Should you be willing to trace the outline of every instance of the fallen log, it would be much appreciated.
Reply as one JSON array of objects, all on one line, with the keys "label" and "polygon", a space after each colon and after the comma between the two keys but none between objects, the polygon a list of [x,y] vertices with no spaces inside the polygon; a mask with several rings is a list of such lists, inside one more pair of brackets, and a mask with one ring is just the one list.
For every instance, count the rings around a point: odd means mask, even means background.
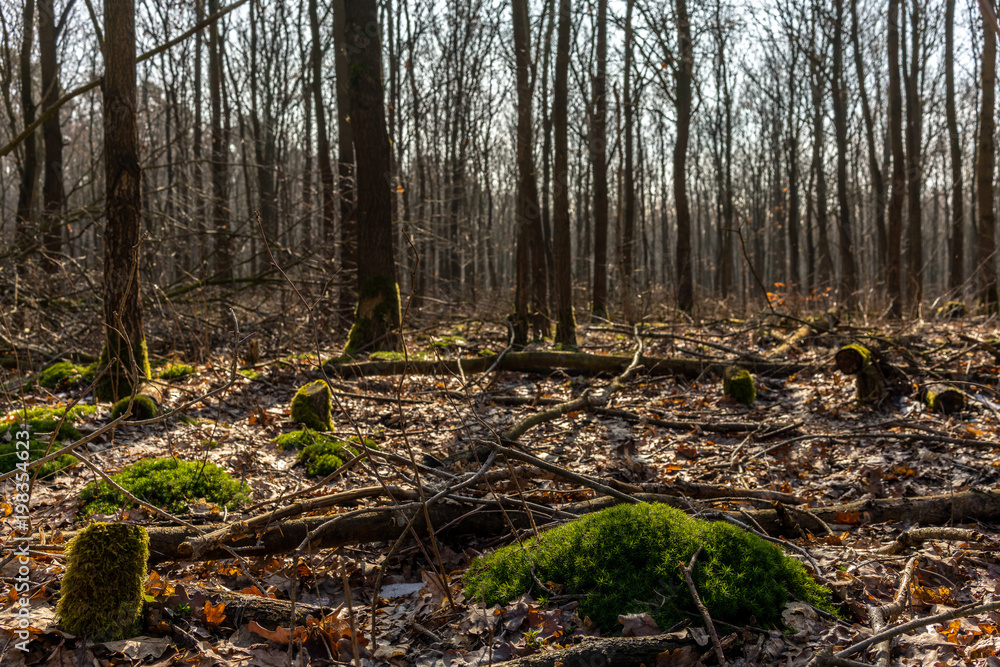
[{"label": "fallen log", "polygon": [[[510,352],[499,361],[498,370],[525,372],[549,372],[560,369],[589,374],[606,373],[617,375],[623,372],[632,361],[632,357],[615,355],[599,355],[577,352],[544,351]],[[496,358],[488,356],[456,359],[430,360],[403,360],[342,363],[328,362],[324,368],[327,374],[350,378],[363,376],[412,374],[417,375],[455,375],[486,372],[493,364]],[[652,375],[669,375],[695,379],[708,371],[721,374],[729,362],[712,362],[698,359],[653,357],[644,356],[639,360],[645,373]],[[756,374],[777,377],[786,377],[810,368],[810,364],[751,360],[740,360],[741,365]]]},{"label": "fallen log", "polygon": [[588,667],[592,665],[615,665],[621,667],[640,667],[640,665],[656,665],[660,654],[677,651],[685,651],[690,661],[682,661],[675,664],[693,664],[699,655],[697,647],[685,631],[645,637],[623,637],[583,638],[579,644],[499,663],[507,667],[555,667],[560,664],[566,667]]},{"label": "fallen log", "polygon": [[[874,524],[890,522],[904,522],[937,525],[966,521],[995,521],[1000,519],[1000,488],[912,498],[872,499],[809,509],[809,513],[824,522],[835,524]],[[433,526],[446,526],[443,535],[499,535],[512,526],[518,529],[530,527],[529,517],[516,501],[510,501],[502,513],[495,503],[475,511],[469,503],[443,500],[427,508]],[[209,550],[201,556],[205,559],[223,559],[233,557],[227,547],[243,556],[280,554],[293,552],[312,531],[331,520],[331,514],[276,522],[256,534],[246,535]],[[366,511],[354,512],[326,530],[312,545],[313,550],[397,540],[404,530],[408,519],[392,508],[374,508]],[[149,527],[150,565],[171,560],[182,561],[191,559],[190,543],[200,535],[187,527]],[[749,516],[765,531],[773,535],[793,531],[794,527],[775,508],[740,512],[718,511],[743,521]],[[570,514],[579,515],[600,510],[622,502],[608,495],[590,500],[570,504],[557,509]],[[645,502],[659,502],[682,509],[691,509],[692,503],[688,499],[658,494],[638,493],[631,496]],[[417,532],[426,530],[421,510],[414,522]],[[552,518],[541,512],[535,512],[535,522],[543,522]],[[76,532],[68,532],[62,535],[68,541]],[[796,513],[797,521],[805,520],[801,513]]]}]

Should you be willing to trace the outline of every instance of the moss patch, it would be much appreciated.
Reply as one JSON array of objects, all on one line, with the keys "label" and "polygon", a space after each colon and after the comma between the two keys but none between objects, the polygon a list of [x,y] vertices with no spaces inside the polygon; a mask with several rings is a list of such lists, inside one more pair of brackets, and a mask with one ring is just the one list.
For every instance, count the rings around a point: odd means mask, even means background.
[{"label": "moss patch", "polygon": [[400,347],[399,331],[401,320],[399,287],[395,280],[388,276],[378,276],[369,280],[359,289],[358,302],[355,312],[355,320],[349,333],[345,351],[345,355],[352,355],[365,350],[395,351]]},{"label": "moss patch", "polygon": [[112,420],[117,418],[125,412],[131,400],[132,406],[132,413],[129,419],[131,421],[139,421],[153,418],[159,415],[159,409],[155,402],[150,397],[140,394],[135,396],[133,401],[130,397],[121,398],[112,408],[110,416]]},{"label": "moss patch", "polygon": [[290,404],[291,420],[306,427],[320,431],[329,431],[333,429],[331,418],[331,407],[332,395],[329,387],[324,380],[317,380],[301,387],[294,396]]},{"label": "moss patch", "polygon": [[193,374],[195,370],[192,366],[185,364],[174,364],[168,366],[157,372],[156,377],[165,380],[170,380],[182,378]]},{"label": "moss patch", "polygon": [[[115,482],[138,498],[172,513],[184,512],[190,501],[204,498],[208,501],[231,508],[248,501],[248,490],[240,488],[240,484],[221,468],[211,463],[190,462],[169,458],[144,459],[124,469],[111,477]],[[102,481],[89,484],[80,494],[86,508],[86,515],[97,513],[110,514],[122,507],[131,507],[135,506],[107,483]]]},{"label": "moss patch", "polygon": [[[55,430],[66,409],[38,406],[27,410],[10,413],[0,422],[0,474],[12,471],[21,460],[18,454],[17,441],[14,437],[19,430],[22,423],[27,424],[29,435],[28,444],[28,463],[46,455],[50,436],[39,436],[38,433],[50,433]],[[94,414],[97,410],[94,406],[78,405],[69,410],[56,436],[56,443],[79,439],[83,435],[71,424],[84,415]],[[39,469],[38,477],[45,478],[77,464],[77,459],[71,455],[66,454],[46,463]],[[12,440],[6,441],[9,432]]]},{"label": "moss patch", "polygon": [[67,632],[99,642],[122,640],[139,634],[141,627],[141,616],[149,539],[145,528],[133,525],[100,523],[94,523],[80,531],[67,545],[65,551],[67,557],[66,570],[62,580],[58,611],[61,625]]},{"label": "moss patch", "polygon": [[466,597],[492,605],[509,602],[534,587],[533,576],[561,587],[563,593],[588,595],[580,604],[580,616],[588,616],[606,632],[618,628],[617,615],[647,611],[663,629],[696,613],[677,563],[687,563],[699,545],[705,545],[694,570],[694,580],[700,595],[714,619],[745,624],[754,616],[760,624],[778,622],[783,605],[793,596],[832,611],[829,591],[813,581],[800,563],[785,556],[778,547],[724,522],[714,523],[690,518],[680,511],[662,504],[619,505],[594,513],[541,534],[541,540],[522,548],[516,544],[475,560],[465,576]]},{"label": "moss patch", "polygon": [[63,361],[53,364],[39,373],[36,379],[38,385],[47,389],[56,391],[76,388],[84,386],[94,379],[96,364],[86,366],[78,365],[71,362]]},{"label": "moss patch", "polygon": [[[316,433],[317,438],[315,442],[304,447],[297,456],[297,461],[304,466],[308,477],[324,477],[334,472],[348,460],[359,454],[361,450],[356,446],[358,437],[353,437],[346,441],[333,439]],[[370,449],[379,449],[374,441],[366,439],[363,444]]]}]

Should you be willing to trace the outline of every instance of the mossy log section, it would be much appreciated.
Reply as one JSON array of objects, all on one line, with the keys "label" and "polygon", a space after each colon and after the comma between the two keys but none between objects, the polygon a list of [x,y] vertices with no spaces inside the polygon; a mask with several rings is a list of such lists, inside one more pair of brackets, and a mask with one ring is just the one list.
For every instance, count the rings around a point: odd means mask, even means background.
[{"label": "mossy log section", "polygon": [[333,431],[333,425],[331,420],[332,400],[331,390],[324,380],[317,380],[301,387],[294,396],[290,404],[291,420],[317,431]]},{"label": "mossy log section", "polygon": [[884,393],[884,382],[882,373],[873,359],[871,353],[866,347],[856,344],[851,344],[843,347],[836,353],[835,360],[838,369],[843,373],[856,376],[856,396],[859,403],[864,404],[870,404],[877,403],[882,397]]},{"label": "mossy log section", "polygon": [[726,368],[723,374],[723,394],[747,406],[752,405],[756,398],[756,390],[753,376],[747,370],[734,366]]},{"label": "mossy log section", "polygon": [[924,395],[924,400],[926,404],[931,410],[947,414],[951,414],[959,412],[965,408],[967,395],[961,390],[951,386],[940,384],[932,384],[927,386]]},{"label": "mossy log section", "polygon": [[866,347],[856,344],[851,344],[842,347],[835,356],[835,360],[838,370],[847,375],[856,375],[871,365],[872,361],[871,353]]},{"label": "mossy log section", "polygon": [[[498,370],[525,372],[550,372],[557,369],[569,370],[589,374],[603,373],[618,374],[625,370],[633,360],[631,356],[599,355],[579,352],[534,351],[530,352],[510,352],[499,361]],[[459,374],[459,363],[464,374],[486,372],[496,360],[495,356],[443,360],[422,360],[346,363],[326,363],[326,373],[346,377],[410,374],[417,375],[446,375]],[[709,363],[700,359],[649,357],[643,356],[640,361],[644,373],[654,375],[669,375],[695,379],[707,372],[723,373],[726,363]],[[741,361],[741,365],[751,372],[759,375],[785,377],[807,370],[810,364],[757,361]]]},{"label": "mossy log section", "polygon": [[[844,504],[810,509],[810,513],[829,524],[842,522],[844,517],[856,517],[859,523],[879,523],[904,520],[929,525],[942,525],[957,521],[995,521],[1000,519],[1000,489],[992,490],[972,490],[954,494],[909,498],[870,499]],[[330,527],[314,545],[314,550],[397,540],[403,530],[396,512],[372,510],[347,517]],[[243,556],[280,554],[293,552],[309,533],[330,520],[331,515],[325,515],[274,522],[259,537],[255,534],[224,542]],[[443,500],[427,508],[434,526],[449,525],[447,533],[453,535],[498,535],[510,529],[504,515],[495,506],[471,513],[467,504]],[[190,547],[181,550],[182,543],[194,541],[200,535],[185,527],[149,527],[150,564],[190,559]],[[794,533],[793,514],[772,509],[746,511],[769,534]],[[568,505],[559,509],[577,515],[599,510],[621,502],[603,495],[593,500]],[[639,493],[633,497],[646,502],[659,502],[683,509],[690,507],[687,499],[657,494]],[[530,523],[524,511],[512,505],[504,511],[517,528],[529,528]],[[232,554],[223,547],[206,550],[201,558],[208,560],[231,558]],[[414,522],[418,533],[425,531],[422,512]],[[747,519],[742,513],[731,512],[732,517],[744,523]],[[795,512],[794,521],[805,522],[805,516]],[[816,531],[823,530],[819,525],[804,527]],[[545,515],[538,515],[536,521],[544,519]],[[71,538],[74,533],[66,533],[64,537]]]},{"label": "mossy log section", "polygon": [[164,388],[160,383],[144,382],[139,386],[134,399],[127,395],[112,406],[111,418],[113,419],[123,414],[131,399],[131,415],[127,421],[140,421],[154,418],[160,415],[162,411],[164,392]]}]

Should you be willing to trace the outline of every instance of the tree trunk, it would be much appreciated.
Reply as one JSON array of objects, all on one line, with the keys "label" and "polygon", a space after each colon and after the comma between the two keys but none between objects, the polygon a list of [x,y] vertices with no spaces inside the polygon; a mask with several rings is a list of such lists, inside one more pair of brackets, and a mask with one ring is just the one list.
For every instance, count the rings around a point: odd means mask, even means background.
[{"label": "tree trunk", "polygon": [[624,73],[622,102],[624,121],[624,142],[622,212],[621,227],[618,235],[620,246],[618,251],[620,264],[621,294],[624,320],[631,324],[636,320],[633,311],[633,297],[635,230],[635,199],[633,133],[634,102],[632,91],[632,69],[634,42],[632,23],[634,0],[628,0],[625,19]]},{"label": "tree trunk", "polygon": [[813,110],[813,167],[815,178],[816,222],[818,237],[818,273],[815,284],[819,287],[829,287],[832,283],[834,273],[827,226],[827,194],[824,164],[824,149],[825,143],[823,97],[824,90],[823,75],[820,64],[822,56],[814,43],[810,63],[810,79]]},{"label": "tree trunk", "polygon": [[902,132],[902,98],[900,85],[899,40],[899,0],[889,0],[888,29],[889,103],[889,131],[893,165],[891,192],[889,204],[887,237],[888,243],[888,254],[886,266],[886,281],[892,316],[901,317],[903,305],[901,287],[901,266],[902,212],[905,193],[905,174]]},{"label": "tree trunk", "polygon": [[[198,31],[195,36],[194,76],[193,80],[194,98],[194,112],[195,116],[192,141],[192,153],[193,187],[196,201],[194,215],[197,227],[198,264],[192,263],[191,268],[206,266],[208,254],[207,207],[203,188],[204,184],[202,159],[203,137],[202,94],[202,83],[203,65],[202,60],[203,42],[202,31]],[[195,0],[196,19],[199,23],[204,17],[204,0]]]},{"label": "tree trunk", "polygon": [[[211,108],[211,130],[212,156],[210,168],[212,184],[213,220],[215,239],[215,270],[223,280],[233,279],[233,240],[229,226],[229,219],[227,195],[228,165],[228,148],[222,122],[222,78],[223,74],[222,53],[218,22],[212,22],[209,35],[209,81]],[[208,0],[209,15],[216,13],[219,8],[219,0]]]},{"label": "tree trunk", "polygon": [[[59,265],[56,259],[62,252],[62,217],[65,206],[62,161],[63,137],[61,131],[59,114],[57,110],[43,124],[43,134],[45,146],[43,196],[43,269],[51,274],[58,270]],[[53,106],[60,94],[57,54],[57,38],[53,0],[38,0],[39,23],[39,47],[42,83],[41,105],[43,109]]]},{"label": "tree trunk", "polygon": [[922,301],[923,291],[922,214],[921,200],[922,180],[921,155],[922,123],[922,103],[919,92],[921,41],[920,17],[918,13],[919,3],[915,1],[911,3],[910,21],[910,67],[903,63],[905,83],[906,109],[906,150],[909,240],[907,298],[914,312],[918,312]]},{"label": "tree trunk", "polygon": [[848,199],[847,164],[847,92],[844,84],[843,67],[843,25],[844,19],[843,0],[835,0],[835,22],[833,42],[833,65],[832,88],[835,130],[837,147],[838,215],[838,231],[840,243],[840,264],[841,268],[840,285],[841,298],[849,305],[855,304],[858,286],[852,238],[850,232],[850,212]]},{"label": "tree trunk", "polygon": [[691,220],[686,187],[686,157],[690,130],[692,95],[693,50],[690,23],[687,11],[686,0],[676,0],[679,62],[676,67],[677,136],[673,156],[673,185],[677,217],[677,305],[682,311],[691,312],[694,307],[693,267],[691,257]]},{"label": "tree trunk", "polygon": [[358,157],[357,172],[358,295],[353,326],[344,352],[351,354],[364,350],[397,350],[401,341],[400,300],[393,255],[392,200],[389,180],[384,176],[390,172],[391,149],[386,127],[382,78],[381,49],[376,0],[353,0],[345,3],[345,35],[352,36],[344,45],[350,74],[351,116],[355,153]]},{"label": "tree trunk", "polygon": [[[22,276],[27,265],[27,255],[32,245],[30,227],[34,218],[38,164],[37,163],[37,138],[32,134],[23,143],[23,161],[21,165],[15,228],[16,269],[18,274]],[[35,5],[33,0],[25,0],[23,15],[23,34],[20,55],[20,93],[22,118],[25,128],[34,122],[36,109],[32,97],[32,54],[34,31],[34,11]]]},{"label": "tree trunk", "polygon": [[356,298],[350,286],[358,271],[358,222],[355,204],[355,189],[354,170],[355,160],[350,89],[350,68],[346,50],[352,45],[348,44],[346,28],[346,0],[334,0],[334,34],[338,137],[338,185],[340,197],[340,235],[341,265],[339,273],[343,284],[340,291],[338,308],[343,322],[349,321]]},{"label": "tree trunk", "polygon": [[964,213],[962,163],[963,159],[959,141],[955,100],[954,61],[954,28],[955,0],[946,0],[945,37],[945,101],[951,163],[952,184],[951,189],[951,240],[949,256],[949,268],[948,287],[954,296],[958,296],[964,281]]},{"label": "tree trunk", "polygon": [[555,152],[554,157],[555,187],[553,231],[554,249],[556,313],[556,329],[555,342],[574,349],[577,345],[576,326],[573,309],[572,288],[572,248],[570,232],[568,180],[568,78],[571,20],[570,0],[559,0],[559,19],[554,88],[554,100],[552,114]]},{"label": "tree trunk", "polygon": [[[993,172],[995,161],[993,133],[995,129],[994,114],[996,79],[996,37],[988,19],[984,15],[984,41],[981,68],[982,93],[979,126],[977,177],[978,203],[977,257],[979,280],[978,284],[980,299],[990,312],[995,312],[999,304],[995,253],[996,247],[994,227],[995,223],[993,196]],[[995,7],[994,0],[983,0],[988,3],[991,9]]]},{"label": "tree trunk", "polygon": [[597,33],[596,75],[593,80],[593,111],[591,121],[591,138],[590,151],[594,182],[594,252],[592,314],[598,318],[607,319],[607,255],[608,209],[606,111],[607,16],[607,0],[598,0]]},{"label": "tree trunk", "polygon": [[105,148],[106,212],[103,295],[103,309],[106,338],[99,365],[109,369],[96,389],[97,399],[113,401],[128,395],[145,379],[151,377],[143,328],[143,313],[140,296],[139,256],[141,196],[140,192],[141,176],[139,163],[136,106],[135,15],[134,0],[105,0],[105,71],[103,86]]}]

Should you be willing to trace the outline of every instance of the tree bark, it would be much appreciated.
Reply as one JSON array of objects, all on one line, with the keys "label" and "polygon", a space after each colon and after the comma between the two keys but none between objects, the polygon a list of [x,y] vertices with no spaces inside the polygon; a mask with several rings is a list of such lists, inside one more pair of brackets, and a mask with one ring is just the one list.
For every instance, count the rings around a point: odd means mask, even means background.
[{"label": "tree bark", "polygon": [[334,34],[338,137],[338,186],[340,198],[340,227],[341,275],[345,284],[340,288],[339,309],[342,321],[349,321],[357,297],[350,285],[358,272],[358,222],[356,208],[355,177],[355,160],[350,89],[350,66],[346,51],[351,46],[348,41],[346,29],[346,0],[334,0]]},{"label": "tree bark", "polygon": [[959,141],[955,100],[954,59],[954,34],[955,0],[946,0],[945,33],[945,101],[951,165],[952,182],[951,187],[951,236],[949,259],[948,288],[956,297],[960,292],[964,280],[965,240],[962,163],[963,159]]},{"label": "tree bark", "polygon": [[[209,34],[209,82],[211,109],[211,145],[212,145],[210,170],[212,183],[213,224],[215,237],[215,270],[224,279],[233,279],[233,240],[229,226],[229,216],[227,194],[228,166],[228,148],[223,127],[222,92],[223,62],[218,22],[212,22]],[[216,13],[219,8],[219,0],[208,0],[209,15]]]},{"label": "tree bark", "polygon": [[[55,273],[59,266],[56,259],[62,252],[62,218],[65,207],[65,195],[62,163],[63,141],[58,110],[42,123],[45,148],[43,194],[43,256],[42,267],[49,274]],[[53,0],[38,0],[38,14],[39,48],[42,82],[41,108],[48,108],[54,105],[60,94],[58,71],[56,26]]]},{"label": "tree bark", "polygon": [[140,237],[141,187],[136,109],[135,11],[134,0],[105,0],[105,72],[103,84],[106,202],[107,227],[105,234],[103,309],[106,338],[98,368],[108,367],[108,371],[96,388],[98,399],[115,401],[130,394],[137,385],[151,376],[143,327],[143,311],[140,297],[139,250]]},{"label": "tree bark", "polygon": [[687,0],[676,0],[676,25],[678,32],[678,45],[679,61],[676,67],[677,138],[673,155],[673,185],[677,217],[677,305],[682,311],[691,312],[694,307],[694,289],[691,253],[691,217],[688,201],[686,183],[686,160],[690,131],[692,96],[693,49],[690,22],[687,10]]},{"label": "tree bark", "polygon": [[921,197],[922,181],[921,153],[923,104],[920,97],[919,82],[921,66],[922,41],[920,25],[919,2],[913,1],[910,6],[910,66],[903,62],[906,105],[906,150],[908,211],[908,238],[909,242],[907,292],[907,299],[913,311],[917,312],[922,302],[923,288],[922,215]]},{"label": "tree bark", "polygon": [[345,43],[345,53],[349,67],[349,89],[351,96],[351,121],[357,165],[358,294],[353,326],[350,332],[345,352],[350,354],[363,350],[397,350],[401,341],[400,299],[395,270],[392,229],[392,201],[389,178],[391,161],[390,144],[386,128],[382,79],[381,48],[376,0],[352,0],[345,3],[345,35],[350,36]]},{"label": "tree bark", "polygon": [[888,244],[888,255],[886,265],[886,280],[891,313],[895,317],[902,317],[903,301],[901,286],[901,265],[902,212],[906,187],[902,130],[902,97],[900,85],[899,40],[899,0],[889,0],[888,29],[889,101],[889,131],[893,165],[890,199],[889,203],[887,236]]},{"label": "tree bark", "polygon": [[[23,274],[27,264],[27,255],[32,245],[30,227],[34,219],[38,165],[36,137],[31,134],[23,144],[22,163],[20,167],[20,180],[16,212],[15,231],[15,248],[18,255],[16,262],[16,270],[19,275]],[[34,123],[36,110],[33,98],[32,54],[34,31],[35,4],[33,0],[25,0],[22,28],[23,33],[19,60],[20,74],[20,92],[22,119],[26,127]]]},{"label": "tree bark", "polygon": [[593,111],[591,119],[590,153],[594,180],[594,260],[593,275],[592,314],[598,318],[607,319],[607,255],[608,211],[606,105],[607,19],[607,0],[598,0],[597,31],[596,75],[593,80]]},{"label": "tree bark", "polygon": [[841,268],[840,285],[841,298],[849,305],[855,304],[858,288],[857,273],[850,227],[850,211],[848,198],[847,149],[847,91],[844,83],[843,62],[843,25],[844,21],[843,0],[835,0],[835,21],[833,43],[833,63],[832,88],[835,130],[837,147],[838,215],[838,231],[840,243],[840,264]]},{"label": "tree bark", "polygon": [[[996,311],[1000,302],[997,282],[994,202],[993,173],[995,162],[995,147],[993,137],[995,128],[994,113],[996,78],[996,35],[988,20],[984,15],[984,41],[981,68],[982,93],[979,126],[977,177],[978,208],[977,257],[979,279],[978,284],[980,300],[990,312]],[[982,0],[989,3],[991,8],[995,8],[994,0]]]},{"label": "tree bark", "polygon": [[554,158],[555,188],[553,230],[554,249],[556,313],[556,329],[555,342],[574,349],[577,345],[576,324],[573,309],[572,278],[572,246],[570,234],[570,221],[568,183],[568,89],[567,85],[570,51],[571,8],[569,0],[559,0],[559,19],[554,87],[554,101],[552,114],[555,152]]}]

